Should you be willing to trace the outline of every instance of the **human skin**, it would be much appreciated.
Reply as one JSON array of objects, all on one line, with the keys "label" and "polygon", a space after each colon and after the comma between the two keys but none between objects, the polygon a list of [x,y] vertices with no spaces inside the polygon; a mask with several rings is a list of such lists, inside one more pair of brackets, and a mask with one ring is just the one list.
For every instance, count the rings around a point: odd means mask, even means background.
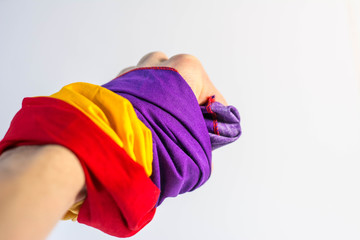
[{"label": "human skin", "polygon": [[[75,154],[63,146],[57,145],[43,145],[39,146],[21,146],[6,151],[0,155],[0,235],[2,240],[32,240],[45,239],[67,210],[76,202],[86,197],[85,178],[81,165]],[[216,95],[215,100],[227,106],[224,98],[211,82],[201,63],[196,57],[186,54],[181,54],[168,58],[163,52],[153,52],[144,56],[137,65],[124,69],[119,74],[123,74],[135,68],[162,66],[176,69],[192,89],[200,105],[204,104],[209,96]]]},{"label": "human skin", "polygon": [[224,105],[228,105],[225,99],[222,94],[218,91],[211,81],[209,77],[201,63],[195,56],[187,54],[180,54],[173,56],[169,58],[162,52],[153,52],[146,55],[139,61],[137,65],[126,68],[120,72],[119,76],[120,75],[137,68],[144,67],[151,67],[155,66],[160,67],[171,67],[177,70],[180,74],[186,81],[193,91],[198,101],[199,105],[204,104],[209,96],[215,95],[215,100],[223,104]]}]

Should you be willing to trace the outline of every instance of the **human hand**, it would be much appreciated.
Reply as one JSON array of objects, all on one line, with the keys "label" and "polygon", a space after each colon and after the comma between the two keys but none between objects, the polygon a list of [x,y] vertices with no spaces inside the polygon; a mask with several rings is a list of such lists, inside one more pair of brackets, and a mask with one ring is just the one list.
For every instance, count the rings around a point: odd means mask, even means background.
[{"label": "human hand", "polygon": [[191,55],[187,54],[180,54],[173,56],[169,59],[164,53],[160,52],[153,52],[143,56],[136,66],[129,67],[122,70],[119,75],[121,75],[134,69],[144,67],[170,67],[176,69],[188,84],[193,91],[198,101],[199,105],[202,105],[206,103],[209,96],[215,95],[215,101],[219,102],[226,106],[228,105],[225,99],[221,93],[214,86],[202,65],[200,61],[195,57]]}]

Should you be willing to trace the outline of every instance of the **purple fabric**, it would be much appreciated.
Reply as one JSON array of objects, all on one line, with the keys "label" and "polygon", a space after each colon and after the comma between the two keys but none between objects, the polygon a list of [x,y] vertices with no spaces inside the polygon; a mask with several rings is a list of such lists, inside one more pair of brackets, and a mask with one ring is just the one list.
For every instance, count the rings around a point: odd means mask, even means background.
[{"label": "purple fabric", "polygon": [[129,100],[132,104],[139,119],[152,131],[153,141],[153,172],[151,178],[154,183],[161,191],[157,206],[161,204],[166,197],[174,197],[179,194],[194,190],[206,182],[210,176],[211,170],[211,143],[207,128],[199,105],[196,98],[191,89],[184,79],[175,70],[167,69],[151,69],[145,68],[129,72],[111,81],[103,86]]},{"label": "purple fabric", "polygon": [[240,118],[239,114],[237,110],[234,106],[225,106],[218,102],[213,102],[210,106],[212,111],[216,114],[217,125],[218,127],[219,135],[214,133],[213,117],[208,111],[205,106],[201,106],[201,110],[206,123],[207,128],[209,133],[212,147],[212,150],[214,150],[237,140],[241,136]]},{"label": "purple fabric", "polygon": [[[207,106],[199,106],[196,98],[188,84],[176,70],[169,68],[141,68],[129,72],[102,86],[128,99],[132,104],[139,119],[152,131],[153,141],[153,171],[151,179],[161,191],[157,206],[161,204],[165,198],[170,197],[193,190],[201,186],[210,177],[211,169],[211,151],[237,140],[241,136],[240,117],[236,108],[232,106],[225,106],[217,102],[209,102]],[[214,133],[214,114],[215,116],[219,135]]]}]

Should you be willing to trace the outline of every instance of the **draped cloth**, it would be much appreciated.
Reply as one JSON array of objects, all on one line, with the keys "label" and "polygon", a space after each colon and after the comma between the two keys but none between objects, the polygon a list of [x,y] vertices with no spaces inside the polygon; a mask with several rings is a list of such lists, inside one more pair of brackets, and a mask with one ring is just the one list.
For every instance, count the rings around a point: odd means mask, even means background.
[{"label": "draped cloth", "polygon": [[153,217],[156,211],[155,206],[160,191],[147,176],[142,166],[131,159],[124,150],[85,115],[80,110],[61,100],[48,97],[24,98],[22,108],[14,117],[9,129],[4,138],[0,143],[0,152],[13,147],[27,145],[60,144],[70,150],[78,157],[84,172],[87,191],[87,196],[81,207],[77,221],[91,226],[111,235],[121,237],[128,237],[133,235],[144,227]]},{"label": "draped cloth", "polygon": [[[200,107],[195,96],[190,87],[178,72],[174,68],[160,67],[153,67],[149,68],[139,68],[122,75],[102,86],[129,100],[132,104],[139,119],[151,130],[153,137],[153,171],[151,179],[161,191],[157,205],[161,204],[166,197],[174,197],[180,194],[194,190],[206,182],[210,176],[211,170],[211,151],[234,141],[240,136],[241,132],[239,114],[234,106],[225,106],[212,100],[214,98],[209,98],[207,106]],[[214,123],[218,125],[219,132],[214,133],[213,128]]]},{"label": "draped cloth", "polygon": [[154,216],[156,209],[166,198],[194,190],[204,184],[211,175],[211,151],[234,141],[240,136],[241,132],[239,115],[235,107],[222,105],[216,102],[214,96],[210,96],[206,105],[199,107],[196,97],[187,83],[175,69],[162,67],[136,69],[120,76],[101,86],[84,83],[76,83],[66,86],[58,92],[48,97],[25,98],[21,109],[15,116],[6,135],[0,143],[0,153],[10,148],[25,145],[59,144],[71,150],[78,158],[84,171],[87,191],[87,196],[84,202],[75,203],[72,209],[65,216],[117,237],[129,237],[141,230]]}]

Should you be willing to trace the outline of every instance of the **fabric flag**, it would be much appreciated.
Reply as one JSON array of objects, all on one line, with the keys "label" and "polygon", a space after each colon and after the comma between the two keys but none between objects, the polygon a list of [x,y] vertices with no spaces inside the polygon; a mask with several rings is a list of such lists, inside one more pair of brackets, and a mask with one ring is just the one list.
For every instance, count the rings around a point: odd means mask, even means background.
[{"label": "fabric flag", "polygon": [[59,144],[71,150],[78,158],[84,171],[87,193],[86,200],[74,204],[64,216],[64,219],[71,219],[96,228],[111,235],[119,237],[129,237],[141,230],[154,216],[156,209],[166,198],[194,190],[204,184],[211,175],[211,151],[237,140],[241,133],[239,112],[232,106],[225,106],[215,101],[215,96],[209,96],[207,104],[203,106],[198,105],[196,97],[187,83],[175,69],[165,67],[138,68],[124,74],[101,86],[85,83],[76,83],[68,85],[49,97],[25,98],[21,109],[12,120],[10,127],[4,138],[0,143],[0,153],[17,146],[28,145]]}]

